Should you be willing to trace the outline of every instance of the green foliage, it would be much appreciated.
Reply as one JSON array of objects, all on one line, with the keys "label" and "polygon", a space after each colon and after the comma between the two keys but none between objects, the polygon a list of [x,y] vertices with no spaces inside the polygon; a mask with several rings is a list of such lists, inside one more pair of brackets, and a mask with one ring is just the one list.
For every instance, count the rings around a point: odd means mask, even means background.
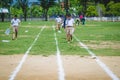
[{"label": "green foliage", "polygon": [[41,7],[43,8],[43,12],[45,19],[46,22],[48,19],[48,11],[50,7],[54,6],[55,3],[54,0],[41,0]]},{"label": "green foliage", "polygon": [[28,13],[29,11],[29,15],[31,15],[33,17],[40,17],[42,14],[42,7],[41,7],[37,5],[33,5],[29,10]]},{"label": "green foliage", "polygon": [[17,14],[17,16],[19,16],[20,17],[23,13],[21,8],[19,8],[19,9],[15,7],[11,7],[10,9],[11,13],[13,16]]},{"label": "green foliage", "polygon": [[54,1],[55,0],[40,0],[41,2],[41,7],[44,7],[42,8],[47,9],[55,4]]},{"label": "green foliage", "polygon": [[65,14],[65,10],[64,12],[59,6],[53,6],[55,7],[51,7],[48,12],[48,15],[51,16],[56,15],[60,15]]},{"label": "green foliage", "polygon": [[[0,7],[5,7],[9,9],[10,8],[11,10],[11,14],[14,15],[14,14],[23,15],[26,21],[27,16],[28,17],[37,17],[44,16],[46,20],[48,15],[51,16],[59,14],[65,14],[66,11],[61,9],[60,4],[61,1],[65,1],[63,0],[58,0],[59,3],[55,3],[54,1],[56,0],[40,0],[41,4],[38,6],[39,5],[34,5],[30,8],[28,8],[28,1],[30,0],[16,0],[17,2],[16,4],[11,6],[11,8],[10,6],[13,1],[14,0],[1,0]],[[90,16],[100,16],[101,13],[102,15],[103,16],[108,15],[110,16],[112,15],[116,16],[120,16],[120,4],[119,0],[68,0],[69,10],[70,13],[73,14],[79,15],[80,13],[84,13],[85,15],[89,17]],[[101,10],[100,12],[98,9],[97,9],[98,5]]]},{"label": "green foliage", "polygon": [[9,8],[11,3],[13,0],[1,0],[0,3],[0,9],[1,7],[4,8]]},{"label": "green foliage", "polygon": [[112,1],[110,2],[109,2],[106,8],[106,14],[108,14],[116,16],[120,16],[120,1],[119,3],[115,3]]},{"label": "green foliage", "polygon": [[104,15],[105,15],[106,8],[105,8],[104,4],[99,4],[96,6],[99,6],[101,10],[101,14]]},{"label": "green foliage", "polygon": [[110,6],[110,11],[113,15],[118,16],[120,16],[120,3],[116,3]]},{"label": "green foliage", "polygon": [[27,16],[28,6],[28,0],[18,0],[19,4],[19,5],[22,9],[24,17],[25,22],[27,20]]},{"label": "green foliage", "polygon": [[78,8],[77,6],[78,12],[81,12],[83,8],[83,6],[79,6]]},{"label": "green foliage", "polygon": [[106,14],[107,14],[111,15],[112,13],[110,10],[110,6],[111,6],[115,3],[112,1],[108,3],[106,7]]},{"label": "green foliage", "polygon": [[98,16],[97,11],[95,6],[89,6],[87,9],[86,16]]},{"label": "green foliage", "polygon": [[69,0],[70,6],[70,7],[79,6],[79,3],[78,5],[79,1],[80,0]]}]

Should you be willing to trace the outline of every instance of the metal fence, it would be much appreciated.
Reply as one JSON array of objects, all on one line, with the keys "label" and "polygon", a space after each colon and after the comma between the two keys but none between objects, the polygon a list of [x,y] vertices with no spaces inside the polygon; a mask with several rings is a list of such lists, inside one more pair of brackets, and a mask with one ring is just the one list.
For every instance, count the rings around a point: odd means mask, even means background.
[{"label": "metal fence", "polygon": [[116,21],[120,21],[120,16],[118,17],[86,17],[86,20],[91,21],[91,20],[94,21],[114,21],[112,22]]},{"label": "metal fence", "polygon": [[[120,22],[120,16],[118,17],[85,17],[86,21],[110,21],[115,22],[116,21]],[[43,18],[27,18],[27,21],[34,21],[37,20],[35,21],[40,20],[46,20]],[[10,18],[5,18],[4,21],[10,21],[12,19]],[[54,20],[56,18],[48,18],[48,20]],[[23,21],[25,20],[23,18],[19,18]],[[1,23],[1,18],[0,21]]]}]

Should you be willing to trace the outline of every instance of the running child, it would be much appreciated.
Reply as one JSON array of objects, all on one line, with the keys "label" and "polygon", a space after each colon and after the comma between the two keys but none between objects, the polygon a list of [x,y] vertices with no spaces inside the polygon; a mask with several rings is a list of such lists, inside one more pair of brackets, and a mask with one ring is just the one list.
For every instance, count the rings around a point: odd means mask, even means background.
[{"label": "running child", "polygon": [[67,17],[66,22],[66,36],[68,43],[71,41],[72,41],[72,36],[74,31],[75,23],[74,19],[72,18],[70,14],[69,14],[65,17]]},{"label": "running child", "polygon": [[60,16],[57,16],[56,20],[55,18],[56,24],[56,31],[61,32],[60,29],[62,22],[62,20]]},{"label": "running child", "polygon": [[13,40],[17,39],[18,31],[19,23],[21,22],[20,19],[17,18],[17,15],[15,15],[13,19],[11,21],[12,26],[13,30],[12,39]]}]

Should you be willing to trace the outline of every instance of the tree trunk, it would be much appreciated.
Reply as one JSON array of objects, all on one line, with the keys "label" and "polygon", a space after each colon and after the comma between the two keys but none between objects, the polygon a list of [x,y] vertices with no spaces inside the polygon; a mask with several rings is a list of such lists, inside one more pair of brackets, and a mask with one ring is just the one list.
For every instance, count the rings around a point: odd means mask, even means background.
[{"label": "tree trunk", "polygon": [[24,21],[27,21],[27,12],[25,10],[24,15]]},{"label": "tree trunk", "polygon": [[49,9],[45,9],[45,21],[48,21],[48,16],[47,18],[48,14],[47,16],[48,10]]},{"label": "tree trunk", "polygon": [[5,14],[3,12],[1,15],[2,22],[4,22],[4,20]]},{"label": "tree trunk", "polygon": [[26,8],[22,8],[24,16],[24,21],[27,21],[27,12]]}]

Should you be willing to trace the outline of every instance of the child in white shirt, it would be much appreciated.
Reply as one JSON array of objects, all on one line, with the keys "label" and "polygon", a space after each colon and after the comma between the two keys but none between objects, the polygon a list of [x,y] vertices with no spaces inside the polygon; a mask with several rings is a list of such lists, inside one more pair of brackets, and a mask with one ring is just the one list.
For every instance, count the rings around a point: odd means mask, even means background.
[{"label": "child in white shirt", "polygon": [[75,21],[74,20],[71,16],[70,14],[67,15],[66,24],[66,34],[67,40],[68,42],[72,41],[72,37],[74,30],[75,24],[74,26]]},{"label": "child in white shirt", "polygon": [[19,23],[21,22],[17,17],[17,15],[15,15],[13,19],[11,21],[12,26],[13,30],[12,40],[17,39],[18,31]]},{"label": "child in white shirt", "polygon": [[60,16],[59,16],[55,19],[56,23],[56,31],[60,32],[60,28],[62,23],[62,20]]}]

